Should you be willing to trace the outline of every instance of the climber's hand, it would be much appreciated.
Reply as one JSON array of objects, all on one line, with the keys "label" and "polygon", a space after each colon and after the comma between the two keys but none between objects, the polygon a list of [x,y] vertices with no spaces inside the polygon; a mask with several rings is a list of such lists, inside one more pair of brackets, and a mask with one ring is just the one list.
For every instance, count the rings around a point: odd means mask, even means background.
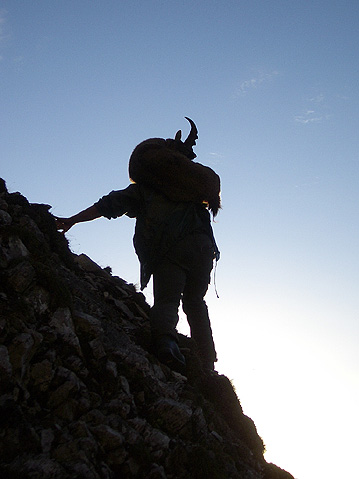
[{"label": "climber's hand", "polygon": [[64,233],[68,231],[75,223],[72,218],[63,218],[55,217],[55,221],[57,229],[62,232]]}]

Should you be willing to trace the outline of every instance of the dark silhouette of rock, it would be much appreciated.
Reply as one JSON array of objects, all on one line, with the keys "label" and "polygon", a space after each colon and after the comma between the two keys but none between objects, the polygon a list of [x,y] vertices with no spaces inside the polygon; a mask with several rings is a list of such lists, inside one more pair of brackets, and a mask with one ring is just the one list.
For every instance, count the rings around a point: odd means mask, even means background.
[{"label": "dark silhouette of rock", "polygon": [[162,479],[190,478],[291,479],[291,475],[272,464],[267,464],[263,457],[263,443],[252,420],[244,415],[238,399],[229,380],[224,375],[202,372],[192,339],[181,335],[180,340],[188,364],[187,377],[180,375],[159,362],[152,353],[148,314],[149,308],[142,294],[137,292],[134,286],[111,274],[110,268],[102,269],[85,255],[76,256],[69,250],[66,238],[56,230],[54,220],[47,205],[30,204],[20,193],[8,193],[4,180],[0,180],[0,435],[0,477],[8,479],[96,479],[129,478]]}]

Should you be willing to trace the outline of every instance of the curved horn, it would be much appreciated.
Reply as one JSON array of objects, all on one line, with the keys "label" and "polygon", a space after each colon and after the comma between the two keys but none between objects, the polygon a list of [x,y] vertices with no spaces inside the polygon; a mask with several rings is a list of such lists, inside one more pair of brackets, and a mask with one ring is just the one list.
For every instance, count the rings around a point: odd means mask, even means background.
[{"label": "curved horn", "polygon": [[195,145],[196,143],[196,139],[198,139],[198,131],[196,126],[194,122],[190,118],[186,117],[185,117],[189,122],[191,126],[191,129],[189,134],[187,138],[184,142],[185,145],[189,147],[191,147]]},{"label": "curved horn", "polygon": [[180,129],[178,132],[177,130],[177,132],[174,139],[177,140],[181,140],[182,133]]}]

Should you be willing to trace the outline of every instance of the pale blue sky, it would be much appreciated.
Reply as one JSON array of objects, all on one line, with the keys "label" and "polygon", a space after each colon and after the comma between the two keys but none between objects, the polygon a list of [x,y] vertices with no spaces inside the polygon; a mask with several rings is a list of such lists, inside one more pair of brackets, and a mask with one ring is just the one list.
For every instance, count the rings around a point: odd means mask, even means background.
[{"label": "pale blue sky", "polygon": [[[268,449],[267,458],[290,472],[298,479],[351,477],[356,469],[359,388],[358,367],[359,256],[358,211],[358,129],[359,2],[355,1],[170,1],[9,0],[0,2],[0,175],[6,180],[10,191],[20,191],[32,202],[51,204],[53,213],[63,217],[78,212],[112,190],[128,186],[127,161],[137,143],[152,136],[172,137],[178,129],[189,131],[184,115],[192,118],[199,128],[198,160],[214,168],[222,178],[223,207],[214,226],[222,256],[215,275],[220,298],[216,299],[213,286],[207,295],[219,357],[218,370],[232,378],[246,414],[252,417]],[[132,248],[133,221],[126,218],[115,221],[102,220],[74,227],[67,235],[75,253],[85,252],[102,266],[111,265],[115,274],[138,284],[138,264]],[[186,333],[185,320],[181,319],[180,329]]]}]

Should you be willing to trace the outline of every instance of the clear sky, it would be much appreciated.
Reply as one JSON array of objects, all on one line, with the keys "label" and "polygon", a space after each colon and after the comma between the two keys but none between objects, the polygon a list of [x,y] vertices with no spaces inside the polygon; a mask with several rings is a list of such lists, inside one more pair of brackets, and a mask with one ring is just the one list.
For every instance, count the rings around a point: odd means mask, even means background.
[{"label": "clear sky", "polygon": [[[10,191],[20,191],[32,202],[51,204],[54,215],[69,216],[92,204],[109,191],[128,186],[127,161],[134,147],[147,137],[172,137],[179,128],[188,133],[187,115],[196,122],[200,134],[196,150],[199,161],[215,169],[221,177],[223,207],[213,228],[222,254],[216,273],[218,300],[212,285],[207,296],[219,358],[217,369],[232,379],[245,412],[254,420],[267,448],[266,458],[292,473],[298,479],[354,477],[357,472],[359,381],[358,369],[359,256],[358,225],[359,1],[239,0],[97,0],[6,0],[0,2],[0,171]],[[101,219],[74,227],[67,235],[74,253],[84,253],[130,282],[139,283],[139,268],[132,246],[133,220],[126,218],[115,220]],[[180,320],[181,331],[187,332],[184,318]]]}]

